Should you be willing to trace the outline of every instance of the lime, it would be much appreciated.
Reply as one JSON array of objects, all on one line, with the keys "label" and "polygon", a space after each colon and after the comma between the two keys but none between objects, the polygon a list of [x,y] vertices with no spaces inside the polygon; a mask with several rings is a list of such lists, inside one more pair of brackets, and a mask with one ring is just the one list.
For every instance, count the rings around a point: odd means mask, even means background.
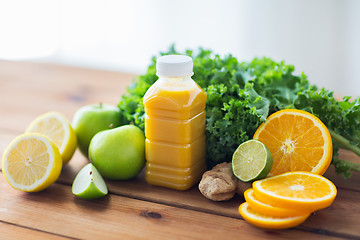
[{"label": "lime", "polygon": [[265,178],[271,170],[273,161],[271,153],[265,144],[259,141],[255,140],[249,140],[239,145],[239,146],[235,151],[232,158],[232,168],[234,175],[242,181],[247,182]]},{"label": "lime", "polygon": [[102,197],[108,194],[108,190],[104,180],[98,171],[92,163],[89,163],[80,170],[75,179],[72,186],[72,190],[73,194],[81,198],[88,199],[94,199]]}]

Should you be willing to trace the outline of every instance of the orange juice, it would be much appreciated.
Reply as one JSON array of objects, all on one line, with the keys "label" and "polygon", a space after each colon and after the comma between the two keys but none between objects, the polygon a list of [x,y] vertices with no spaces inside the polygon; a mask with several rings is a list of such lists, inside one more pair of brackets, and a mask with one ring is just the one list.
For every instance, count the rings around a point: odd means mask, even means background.
[{"label": "orange juice", "polygon": [[206,93],[191,79],[192,71],[192,62],[191,58],[184,56],[176,56],[171,55],[158,58],[157,71],[159,78],[149,89],[144,97],[145,115],[146,157],[147,162],[145,172],[145,176],[148,183],[180,190],[187,190],[200,180],[202,173],[206,170],[205,151],[206,144],[205,133],[205,113]]}]

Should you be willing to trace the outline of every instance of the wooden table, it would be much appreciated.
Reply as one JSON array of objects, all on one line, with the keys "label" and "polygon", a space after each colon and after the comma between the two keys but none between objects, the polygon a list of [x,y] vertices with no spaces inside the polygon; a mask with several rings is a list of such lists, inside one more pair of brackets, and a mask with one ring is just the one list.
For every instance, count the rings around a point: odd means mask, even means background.
[{"label": "wooden table", "polygon": [[[71,185],[77,172],[88,162],[77,150],[69,164],[63,167],[61,178],[47,189],[38,193],[26,193],[11,189],[0,172],[0,239],[117,239],[267,239],[290,238],[313,239],[360,238],[360,174],[355,173],[349,181],[335,175],[332,165],[325,175],[338,186],[338,195],[334,203],[329,208],[313,213],[305,223],[292,229],[282,230],[268,230],[256,228],[244,221],[238,213],[237,208],[244,200],[241,195],[228,202],[213,202],[203,197],[196,187],[186,191],[178,191],[147,185],[142,174],[130,181],[107,181],[110,194],[103,198],[91,201],[80,199],[72,194]],[[127,74],[46,64],[0,61],[0,153],[3,154],[5,148],[14,137],[22,133],[33,119],[40,114],[53,110],[61,112],[71,121],[76,110],[86,104],[102,102],[116,105],[134,76]],[[359,162],[359,158],[343,150],[341,156]]]}]

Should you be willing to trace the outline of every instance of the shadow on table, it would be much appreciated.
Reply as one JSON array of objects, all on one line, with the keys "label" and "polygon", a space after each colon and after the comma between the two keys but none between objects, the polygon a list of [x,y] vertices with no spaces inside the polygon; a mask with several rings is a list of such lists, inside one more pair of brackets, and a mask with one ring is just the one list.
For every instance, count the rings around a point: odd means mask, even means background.
[{"label": "shadow on table", "polygon": [[77,207],[91,211],[100,212],[100,211],[104,211],[109,208],[110,199],[111,195],[110,194],[98,199],[89,200],[83,199],[82,199],[76,196],[75,195],[73,200],[75,204]]},{"label": "shadow on table", "polygon": [[[68,187],[64,187],[58,184],[52,184],[52,185],[45,189],[39,192],[33,192],[35,193],[27,192],[23,192],[22,197],[28,201],[35,201],[39,203],[54,205],[55,204],[60,205],[68,201],[69,199],[69,191],[68,193],[69,188]],[[70,194],[71,192],[71,187],[70,189]]]}]

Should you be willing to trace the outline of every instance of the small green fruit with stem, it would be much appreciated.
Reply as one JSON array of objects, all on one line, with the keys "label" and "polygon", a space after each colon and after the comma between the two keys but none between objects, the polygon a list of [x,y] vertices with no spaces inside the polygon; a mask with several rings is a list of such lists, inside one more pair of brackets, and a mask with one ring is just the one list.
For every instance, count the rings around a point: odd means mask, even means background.
[{"label": "small green fruit with stem", "polygon": [[73,119],[72,126],[74,129],[77,136],[78,143],[79,149],[83,154],[84,156],[88,157],[88,150],[90,142],[94,135],[100,131],[109,129],[117,127],[122,124],[120,112],[118,107],[108,104],[104,104],[100,103],[100,104],[87,105],[80,108],[75,114]]}]

